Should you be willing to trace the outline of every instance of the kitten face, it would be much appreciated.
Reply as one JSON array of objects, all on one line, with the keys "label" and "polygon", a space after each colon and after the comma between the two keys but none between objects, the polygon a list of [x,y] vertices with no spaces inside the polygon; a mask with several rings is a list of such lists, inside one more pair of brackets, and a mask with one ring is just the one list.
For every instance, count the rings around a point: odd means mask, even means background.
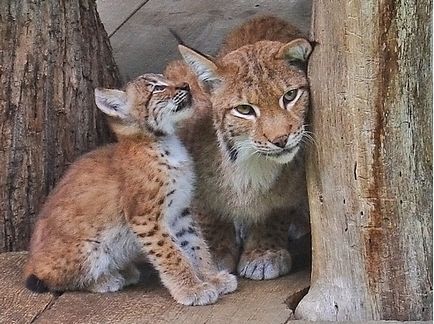
[{"label": "kitten face", "polygon": [[176,125],[178,122],[190,117],[192,112],[191,105],[191,95],[188,83],[177,83],[170,81],[160,74],[144,74],[133,81],[127,84],[125,91],[105,89],[95,89],[96,101],[98,108],[108,115],[115,118],[112,127],[116,133],[126,135],[146,131],[156,134],[170,134],[174,133]]},{"label": "kitten face", "polygon": [[286,163],[292,160],[298,150],[305,131],[305,117],[309,103],[309,91],[307,78],[303,65],[311,50],[310,44],[301,38],[286,44],[278,42],[264,41],[242,47],[228,54],[216,63],[204,57],[198,58],[199,53],[191,52],[183,53],[184,58],[196,72],[204,84],[208,86],[210,90],[214,122],[218,137],[221,145],[226,151],[231,160],[246,159],[256,155],[273,160],[279,163]]}]

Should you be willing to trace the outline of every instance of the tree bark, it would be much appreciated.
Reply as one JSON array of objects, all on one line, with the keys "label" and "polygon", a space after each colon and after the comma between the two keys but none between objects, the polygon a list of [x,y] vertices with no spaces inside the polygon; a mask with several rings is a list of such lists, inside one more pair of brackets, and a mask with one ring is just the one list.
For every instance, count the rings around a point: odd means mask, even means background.
[{"label": "tree bark", "polygon": [[310,60],[309,72],[312,91],[312,103],[311,122],[317,145],[311,149],[307,157],[307,174],[312,228],[313,260],[312,283],[311,288],[296,310],[296,317],[309,320],[429,320],[432,314],[432,124],[431,1],[394,1],[390,0],[338,1],[319,0],[314,2],[312,37],[318,44]]},{"label": "tree bark", "polygon": [[0,190],[1,213],[0,222],[0,251],[22,250],[26,248],[33,224],[39,208],[47,194],[62,174],[67,166],[83,153],[111,139],[105,120],[97,110],[94,101],[93,89],[98,86],[119,86],[119,73],[112,57],[110,45],[105,31],[97,13],[95,0],[1,0],[0,5]]}]

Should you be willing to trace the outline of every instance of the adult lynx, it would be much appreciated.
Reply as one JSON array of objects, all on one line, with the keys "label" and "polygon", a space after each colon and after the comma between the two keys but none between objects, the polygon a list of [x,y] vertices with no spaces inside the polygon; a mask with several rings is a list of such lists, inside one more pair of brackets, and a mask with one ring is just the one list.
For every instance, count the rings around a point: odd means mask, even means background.
[{"label": "adult lynx", "polygon": [[[199,113],[188,122],[182,135],[185,144],[192,154],[197,168],[198,182],[195,204],[203,213],[201,220],[207,240],[220,268],[232,271],[237,268],[240,275],[252,279],[270,279],[288,273],[291,267],[291,257],[288,251],[288,230],[292,222],[304,218],[307,225],[307,204],[302,149],[302,140],[306,134],[305,117],[309,104],[309,89],[305,66],[312,49],[310,44],[294,27],[279,19],[272,17],[260,17],[247,22],[229,35],[216,59],[201,54],[184,46],[180,46],[181,53],[188,66],[178,61],[169,65],[165,73],[168,78],[174,80],[185,80],[191,84],[194,96],[197,100]],[[242,245],[236,243],[236,227],[242,229]]]}]

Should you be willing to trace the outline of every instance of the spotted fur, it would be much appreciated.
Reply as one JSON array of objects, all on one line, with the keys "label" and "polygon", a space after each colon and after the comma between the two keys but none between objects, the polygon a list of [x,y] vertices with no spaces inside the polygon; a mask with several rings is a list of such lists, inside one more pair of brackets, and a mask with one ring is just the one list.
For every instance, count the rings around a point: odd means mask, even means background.
[{"label": "spotted fur", "polygon": [[125,91],[101,89],[95,91],[97,107],[110,116],[110,124],[118,138],[118,143],[106,146],[85,155],[73,164],[48,198],[39,216],[31,241],[29,258],[25,268],[26,284],[28,288],[37,291],[89,290],[95,292],[112,292],[138,282],[140,273],[133,262],[143,254],[160,273],[161,280],[178,302],[187,305],[201,305],[214,303],[219,295],[236,290],[236,278],[225,271],[219,273],[212,260],[190,207],[195,179],[190,156],[175,134],[178,123],[190,117],[192,113],[189,84],[172,82],[160,75],[146,74],[128,84]]},{"label": "spotted fur", "polygon": [[[195,203],[201,211],[201,221],[208,241],[220,267],[232,271],[237,269],[240,275],[253,279],[270,279],[288,273],[291,267],[291,256],[287,250],[289,225],[295,222],[301,224],[302,232],[308,228],[306,194],[302,148],[303,141],[307,136],[305,117],[309,103],[309,89],[305,66],[311,50],[311,44],[301,36],[299,31],[287,23],[274,17],[260,17],[247,22],[235,30],[227,37],[221,50],[215,59],[180,45],[180,50],[186,64],[178,61],[170,64],[165,73],[169,79],[178,80],[182,78],[190,83],[198,112],[185,126],[185,130],[181,134],[186,145],[192,154],[197,167],[198,183]],[[241,230],[242,234],[237,244],[236,236]]]}]

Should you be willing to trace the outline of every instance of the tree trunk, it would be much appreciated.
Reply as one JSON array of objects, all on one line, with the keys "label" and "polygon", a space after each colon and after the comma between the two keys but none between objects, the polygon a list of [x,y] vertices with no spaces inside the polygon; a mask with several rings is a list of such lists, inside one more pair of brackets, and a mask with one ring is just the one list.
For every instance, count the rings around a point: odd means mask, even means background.
[{"label": "tree trunk", "polygon": [[313,38],[318,44],[312,56],[309,69],[312,91],[312,126],[317,145],[311,149],[307,157],[307,172],[312,228],[313,260],[312,283],[311,288],[296,310],[297,318],[312,320],[429,320],[432,314],[432,128],[431,1],[396,1],[390,0],[340,1],[314,0],[313,25]]},{"label": "tree trunk", "polygon": [[26,248],[33,224],[39,208],[47,194],[62,174],[67,166],[83,153],[111,139],[105,120],[95,107],[93,89],[98,86],[119,86],[118,71],[113,59],[107,36],[97,14],[95,1],[91,0],[1,0],[0,5],[0,167],[0,211],[0,251],[22,250]]}]

